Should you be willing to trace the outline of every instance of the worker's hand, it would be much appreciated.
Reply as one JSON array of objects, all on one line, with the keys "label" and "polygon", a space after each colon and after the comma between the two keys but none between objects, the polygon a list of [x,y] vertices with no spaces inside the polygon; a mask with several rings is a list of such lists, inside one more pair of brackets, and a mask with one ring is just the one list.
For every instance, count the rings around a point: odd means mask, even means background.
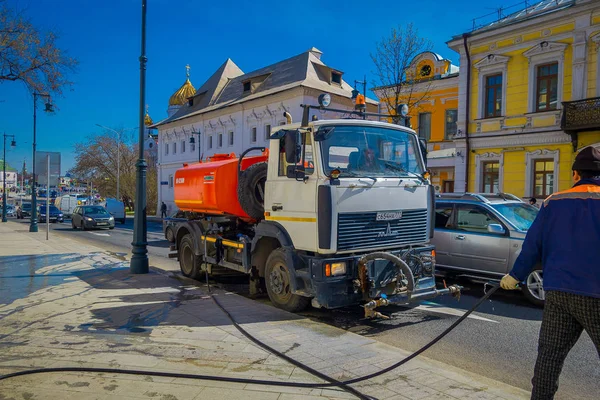
[{"label": "worker's hand", "polygon": [[514,290],[518,289],[518,287],[519,281],[507,273],[502,279],[500,283],[501,288],[505,290]]}]

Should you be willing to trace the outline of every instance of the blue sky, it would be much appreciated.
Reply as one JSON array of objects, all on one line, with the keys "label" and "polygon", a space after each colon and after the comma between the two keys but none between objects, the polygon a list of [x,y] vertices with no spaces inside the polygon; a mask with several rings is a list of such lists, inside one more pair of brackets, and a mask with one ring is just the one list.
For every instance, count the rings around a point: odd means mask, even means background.
[{"label": "blue sky", "polygon": [[[146,102],[150,107],[150,114],[155,121],[166,117],[169,96],[185,81],[185,65],[190,63],[192,83],[198,88],[227,58],[231,58],[243,71],[248,72],[300,53],[314,46],[321,50],[326,64],[344,71],[344,78],[349,84],[366,76],[371,81],[373,66],[369,55],[377,42],[396,25],[412,22],[419,27],[421,35],[433,41],[436,52],[458,64],[458,55],[446,47],[445,42],[455,35],[470,29],[472,19],[488,13],[505,2],[498,0],[458,0],[452,1],[430,0],[414,10],[409,2],[394,2],[346,0],[339,2],[309,0],[301,1],[248,1],[148,0],[147,29],[147,73]],[[135,128],[138,124],[141,0],[7,0],[8,4],[23,10],[40,29],[53,29],[60,33],[59,45],[80,61],[78,72],[72,76],[74,87],[53,100],[59,110],[53,115],[44,114],[38,102],[37,134],[38,150],[62,152],[62,173],[74,165],[73,145],[102,130],[95,123],[111,127]],[[7,152],[7,163],[20,168],[24,159],[31,171],[33,99],[21,83],[0,83],[0,132],[16,135],[17,149]]]}]

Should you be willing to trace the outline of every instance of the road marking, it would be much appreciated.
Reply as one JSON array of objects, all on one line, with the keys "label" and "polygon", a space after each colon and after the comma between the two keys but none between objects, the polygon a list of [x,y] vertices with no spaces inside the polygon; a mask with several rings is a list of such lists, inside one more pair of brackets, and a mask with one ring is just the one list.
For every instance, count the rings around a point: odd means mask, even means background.
[{"label": "road marking", "polygon": [[99,236],[103,236],[110,237],[110,234],[106,233],[88,232],[91,234]]},{"label": "road marking", "polygon": [[[448,307],[443,306],[429,301],[424,301],[418,306],[411,309],[417,309],[432,312],[450,315],[459,317],[463,315],[465,311]],[[489,322],[496,323],[500,322],[493,320],[475,315],[471,314],[467,318]]]}]

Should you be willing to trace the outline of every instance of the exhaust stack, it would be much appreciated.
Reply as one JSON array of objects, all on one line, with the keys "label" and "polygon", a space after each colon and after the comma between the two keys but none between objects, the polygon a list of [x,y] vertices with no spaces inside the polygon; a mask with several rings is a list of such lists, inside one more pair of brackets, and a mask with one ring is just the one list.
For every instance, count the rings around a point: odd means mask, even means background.
[{"label": "exhaust stack", "polygon": [[292,124],[292,117],[290,113],[286,111],[287,112],[283,112],[285,113],[283,114],[286,119],[288,125],[291,124]]}]

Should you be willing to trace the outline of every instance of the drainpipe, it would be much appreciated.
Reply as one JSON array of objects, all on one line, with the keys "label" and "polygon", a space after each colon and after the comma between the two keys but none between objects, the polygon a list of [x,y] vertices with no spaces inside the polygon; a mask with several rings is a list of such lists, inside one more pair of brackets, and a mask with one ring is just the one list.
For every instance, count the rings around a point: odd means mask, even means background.
[{"label": "drainpipe", "polygon": [[465,131],[464,131],[466,143],[466,159],[467,161],[465,171],[466,178],[465,181],[465,192],[469,192],[469,182],[470,178],[469,174],[470,160],[470,144],[469,140],[470,102],[471,73],[471,60],[469,50],[467,44],[467,39],[469,35],[466,32],[463,36],[463,43],[465,52],[467,59],[467,76],[466,99],[466,110],[465,117],[466,121],[465,126]]}]

